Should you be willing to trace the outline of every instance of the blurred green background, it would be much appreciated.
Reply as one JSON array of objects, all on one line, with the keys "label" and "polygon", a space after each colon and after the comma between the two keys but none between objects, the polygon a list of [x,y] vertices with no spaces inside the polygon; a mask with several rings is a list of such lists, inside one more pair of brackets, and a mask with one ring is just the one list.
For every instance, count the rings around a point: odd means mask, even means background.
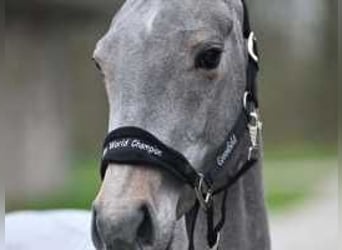
[{"label": "blurred green background", "polygon": [[[6,168],[6,210],[65,208],[89,208],[99,186],[98,165],[101,143],[107,131],[107,102],[102,81],[91,60],[92,52],[96,42],[106,31],[114,14],[123,2],[118,0],[12,0],[6,2],[5,72],[1,78],[0,109],[5,115],[0,124],[1,151],[0,164]],[[249,2],[252,23],[258,36],[260,50],[262,54],[262,70],[259,78],[261,107],[264,124],[265,168],[265,183],[268,205],[275,212],[295,206],[310,197],[315,186],[329,176],[337,161],[337,2],[324,0],[260,0]]]}]

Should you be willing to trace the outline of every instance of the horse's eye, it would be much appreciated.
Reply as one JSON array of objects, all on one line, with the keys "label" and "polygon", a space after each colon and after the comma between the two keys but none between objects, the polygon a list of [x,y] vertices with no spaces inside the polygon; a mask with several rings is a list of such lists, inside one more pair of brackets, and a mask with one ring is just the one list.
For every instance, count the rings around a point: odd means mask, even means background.
[{"label": "horse's eye", "polygon": [[196,57],[195,62],[195,66],[196,68],[200,68],[208,70],[211,70],[217,68],[219,65],[221,60],[222,50],[221,48],[211,48],[209,49],[208,49],[199,53]]}]

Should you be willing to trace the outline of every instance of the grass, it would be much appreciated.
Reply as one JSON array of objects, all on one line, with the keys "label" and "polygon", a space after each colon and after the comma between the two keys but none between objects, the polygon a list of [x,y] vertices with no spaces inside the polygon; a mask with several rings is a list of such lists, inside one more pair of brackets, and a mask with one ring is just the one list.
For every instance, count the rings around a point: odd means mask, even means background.
[{"label": "grass", "polygon": [[85,209],[89,209],[100,185],[98,169],[98,163],[94,160],[80,160],[75,163],[70,175],[67,179],[64,187],[52,193],[45,197],[41,197],[38,199],[30,199],[23,202],[14,202],[12,201],[6,202],[6,211],[21,209],[19,210],[42,209],[57,209],[61,208],[68,209],[78,208]]},{"label": "grass", "polygon": [[266,161],[264,174],[265,178],[266,196],[267,202],[271,210],[279,210],[286,209],[302,202],[309,196],[313,194],[313,189],[322,182],[331,171],[330,171],[336,162],[333,158],[326,158],[324,159],[312,159],[273,161],[275,160]]},{"label": "grass", "polygon": [[[264,176],[266,192],[266,198],[268,206],[272,211],[277,211],[287,209],[303,202],[306,198],[312,194],[312,190],[326,175],[336,162],[334,155],[327,150],[314,150],[308,149],[299,151],[294,148],[285,151],[275,150],[277,151],[268,150],[265,155],[264,172]],[[99,187],[100,183],[98,169],[98,163],[94,160],[83,160],[76,161],[64,188],[61,189],[45,197],[38,199],[31,199],[24,202],[19,202],[7,201],[6,206],[6,211],[21,209],[37,209],[76,208],[89,209]]]}]

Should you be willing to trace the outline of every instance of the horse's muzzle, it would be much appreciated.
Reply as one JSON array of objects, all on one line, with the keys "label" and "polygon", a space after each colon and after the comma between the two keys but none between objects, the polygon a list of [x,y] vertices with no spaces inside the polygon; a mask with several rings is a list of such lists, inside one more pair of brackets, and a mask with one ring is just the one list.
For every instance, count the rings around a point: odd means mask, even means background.
[{"label": "horse's muzzle", "polygon": [[150,211],[147,205],[138,202],[137,204],[130,203],[129,205],[117,207],[113,210],[104,207],[95,203],[93,207],[92,230],[92,237],[95,247],[99,250],[139,250],[144,249],[144,246],[152,246],[155,238],[154,225]]}]

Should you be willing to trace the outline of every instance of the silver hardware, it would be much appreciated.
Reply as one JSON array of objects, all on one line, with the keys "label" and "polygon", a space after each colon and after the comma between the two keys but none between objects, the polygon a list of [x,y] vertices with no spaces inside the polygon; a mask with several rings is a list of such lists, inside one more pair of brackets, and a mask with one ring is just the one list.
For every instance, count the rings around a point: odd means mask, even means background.
[{"label": "silver hardware", "polygon": [[250,148],[249,149],[248,156],[248,160],[250,160],[255,149],[256,150],[258,147],[258,135],[260,130],[261,132],[262,128],[262,123],[259,119],[259,115],[257,110],[255,108],[255,110],[249,113],[251,120],[248,125],[248,128],[251,141],[252,144]]},{"label": "silver hardware", "polygon": [[248,156],[248,160],[250,160],[254,152],[258,147],[258,134],[262,129],[262,123],[259,118],[259,114],[257,108],[256,110],[255,106],[251,112],[248,106],[248,98],[250,97],[251,93],[247,91],[246,91],[243,96],[243,107],[247,113],[247,116],[248,114],[250,120],[248,124],[248,129],[250,137],[251,143],[252,144],[250,148],[249,149]]},{"label": "silver hardware", "polygon": [[[197,187],[195,187],[195,192],[198,200],[202,208],[206,211],[208,208],[208,206],[212,198],[212,191],[207,185],[204,180],[204,175],[200,173],[199,174],[200,178]],[[207,190],[205,191],[207,192],[203,192],[203,189]]]},{"label": "silver hardware", "polygon": [[247,107],[248,109],[247,104],[249,95],[251,95],[250,92],[246,91],[245,90],[243,97],[243,106],[246,111],[247,111]]},{"label": "silver hardware", "polygon": [[252,57],[255,62],[258,62],[258,56],[256,55],[255,48],[255,44],[256,38],[254,32],[251,32],[248,38],[247,42],[248,52],[251,57]]},{"label": "silver hardware", "polygon": [[217,235],[217,237],[215,245],[210,249],[213,250],[218,250],[219,245],[221,236],[219,232]]},{"label": "silver hardware", "polygon": [[249,146],[248,153],[248,160],[251,160],[254,152],[255,148],[251,146],[250,148]]},{"label": "silver hardware", "polygon": [[257,139],[259,127],[259,120],[258,115],[256,111],[254,111],[249,114],[251,119],[251,121],[248,125],[250,136],[253,148],[257,146]]}]

